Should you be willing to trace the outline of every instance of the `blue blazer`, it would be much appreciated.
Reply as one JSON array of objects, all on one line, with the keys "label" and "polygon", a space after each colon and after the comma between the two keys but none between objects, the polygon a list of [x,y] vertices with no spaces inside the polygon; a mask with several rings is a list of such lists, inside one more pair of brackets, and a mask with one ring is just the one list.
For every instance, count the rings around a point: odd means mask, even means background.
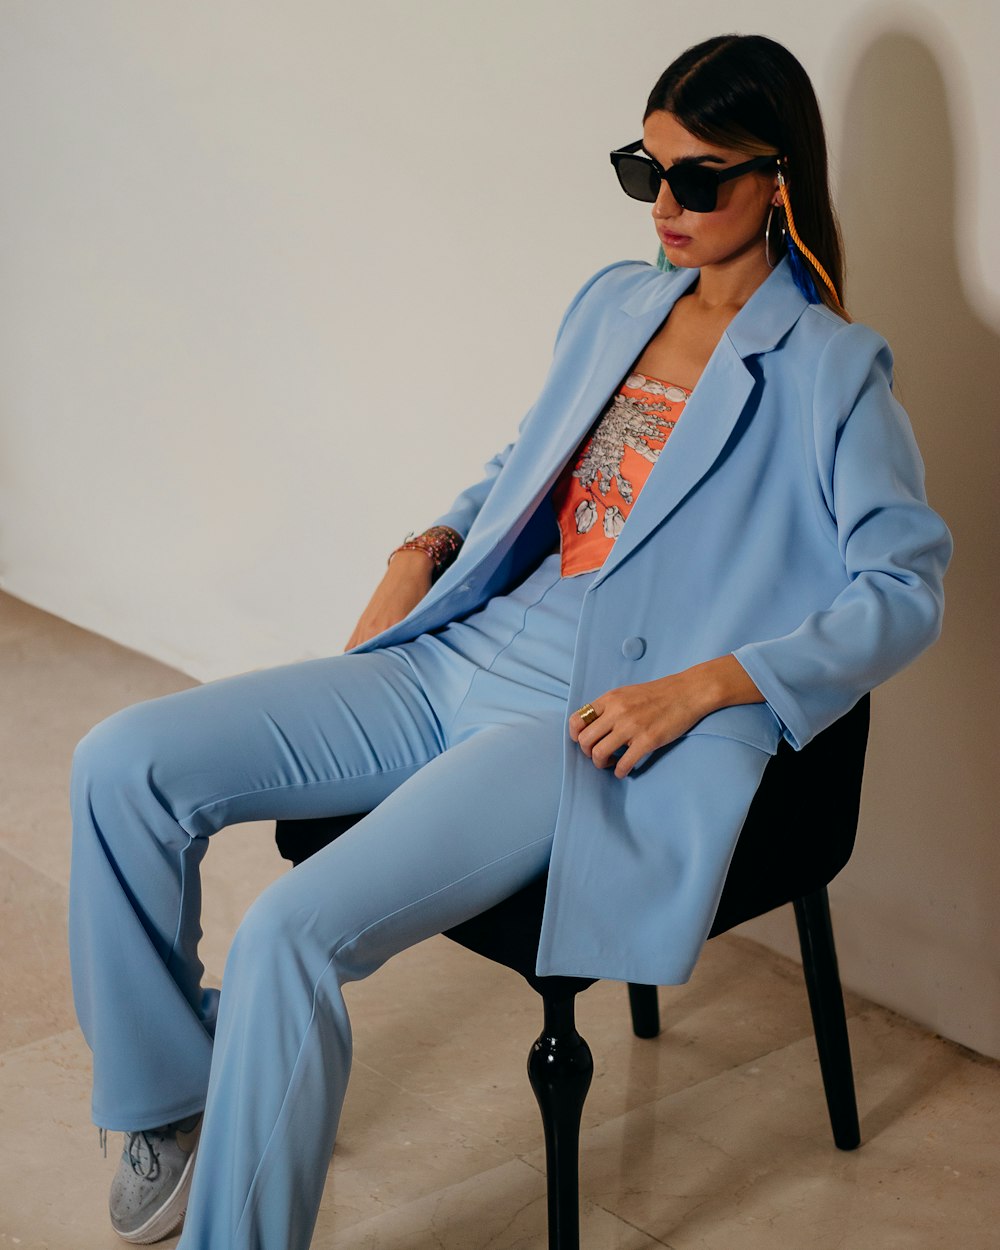
[{"label": "blue blazer", "polygon": [[[783,736],[797,749],[851,708],[863,694],[911,662],[940,634],[943,576],[953,548],[949,531],[925,500],[923,466],[907,416],[891,393],[892,354],[881,336],[802,298],[783,259],[724,332],[611,552],[584,596],[571,680],[570,709],[616,686],[647,681],[727,653],[735,654],[767,701],[718,710],[621,779],[595,766],[566,735],[563,780],[536,971],[669,985],[687,980],[711,925],[740,829],[768,760]],[[679,298],[697,280],[697,270],[662,271],[642,261],[620,261],[602,268],[582,286],[563,315],[547,379],[513,442],[488,463],[484,479],[464,492],[436,523],[451,526],[466,537],[457,559],[407,617],[354,650],[399,644],[466,614],[516,583],[553,544],[554,525],[545,497],[559,473]]]}]

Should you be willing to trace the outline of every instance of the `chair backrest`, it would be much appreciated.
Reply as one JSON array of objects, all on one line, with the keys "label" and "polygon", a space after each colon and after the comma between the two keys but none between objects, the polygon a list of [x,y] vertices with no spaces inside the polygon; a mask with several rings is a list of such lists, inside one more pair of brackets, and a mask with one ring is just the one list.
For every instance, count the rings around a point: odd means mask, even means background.
[{"label": "chair backrest", "polygon": [[848,862],[855,842],[870,717],[870,696],[866,693],[852,709],[796,753],[784,739],[767,767],[744,823],[710,935],[715,936],[747,920],[826,886]]}]

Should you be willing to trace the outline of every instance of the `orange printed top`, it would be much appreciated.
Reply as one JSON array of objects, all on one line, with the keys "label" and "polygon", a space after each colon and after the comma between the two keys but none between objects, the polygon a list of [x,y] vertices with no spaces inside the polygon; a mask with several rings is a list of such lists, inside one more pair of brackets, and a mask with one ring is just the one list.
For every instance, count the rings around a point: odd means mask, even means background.
[{"label": "orange printed top", "polygon": [[600,568],[623,528],[633,504],[691,394],[681,387],[632,371],[606,405],[594,427],[554,484],[551,497],[561,533],[561,576],[570,576]]}]

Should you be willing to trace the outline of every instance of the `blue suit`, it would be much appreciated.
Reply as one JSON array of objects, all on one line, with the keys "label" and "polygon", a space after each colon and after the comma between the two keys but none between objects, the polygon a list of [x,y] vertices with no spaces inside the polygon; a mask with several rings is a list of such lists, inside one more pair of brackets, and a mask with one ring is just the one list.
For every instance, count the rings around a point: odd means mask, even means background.
[{"label": "blue suit", "polygon": [[[568,738],[537,971],[669,984],[687,979],[709,930],[736,840],[766,762],[783,736],[797,749],[853,706],[860,696],[916,658],[940,633],[943,576],[953,546],[947,527],[925,501],[923,465],[906,415],[891,393],[891,350],[877,333],[804,301],[784,260],[729,323],[610,555],[583,597],[570,686],[571,709],[617,686],[646,681],[733,652],[767,701],[718,710],[623,780],[595,767]],[[661,271],[643,262],[619,261],[600,270],[577,292],[559,327],[552,363],[540,396],[521,423],[518,440],[488,462],[486,476],[438,519],[466,536],[458,558],[408,617],[356,649],[364,651],[404,642],[474,609],[518,580],[551,538],[542,502],[564,464],[676,301],[697,280],[697,270]]]},{"label": "blue suit", "polygon": [[[487,464],[487,474],[438,519],[466,536],[459,556],[407,618],[348,653],[232,677],[126,708],[90,731],[74,754],[70,932],[75,1004],[94,1057],[94,1122],[128,1130],[155,1127],[206,1109],[183,1247],[304,1250],[311,1236],[351,1063],[351,1035],[342,989],[406,947],[486,909],[550,867],[537,971],[667,984],[687,979],[708,931],[740,828],[765,767],[783,735],[798,748],[937,637],[950,535],[924,498],[922,465],[906,417],[890,393],[890,350],[875,333],[803,301],[783,261],[729,325],[651,472],[607,561],[598,571],[562,579],[549,488],[696,271],[664,272],[629,260],[600,269],[578,292],[561,321],[549,375],[515,442]],[[736,655],[767,700],[714,712],[621,779],[594,766],[567,734],[567,712],[615,687],[650,680],[730,652]],[[266,889],[246,915],[229,952],[222,994],[201,988],[199,866],[211,834],[237,822],[369,811],[348,833]]]}]

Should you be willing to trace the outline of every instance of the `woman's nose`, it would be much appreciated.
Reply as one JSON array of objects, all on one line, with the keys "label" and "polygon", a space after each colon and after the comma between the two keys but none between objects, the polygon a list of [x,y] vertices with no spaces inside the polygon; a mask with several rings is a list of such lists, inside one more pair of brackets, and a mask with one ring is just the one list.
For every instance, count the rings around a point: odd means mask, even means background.
[{"label": "woman's nose", "polygon": [[670,190],[669,185],[666,179],[661,179],[658,193],[652,209],[654,219],[658,217],[666,218],[675,216],[683,210],[674,197]]}]

